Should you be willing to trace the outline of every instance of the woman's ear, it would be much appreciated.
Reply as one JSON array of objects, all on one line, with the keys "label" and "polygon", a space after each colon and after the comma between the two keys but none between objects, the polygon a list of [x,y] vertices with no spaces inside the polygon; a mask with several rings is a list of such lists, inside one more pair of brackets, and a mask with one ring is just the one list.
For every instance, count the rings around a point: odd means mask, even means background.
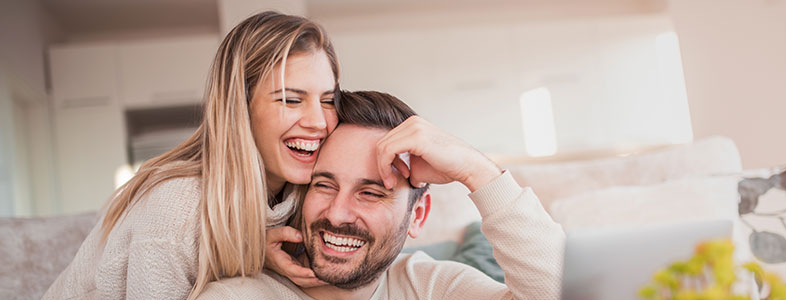
[{"label": "woman's ear", "polygon": [[421,230],[424,225],[430,211],[431,197],[430,192],[426,191],[416,202],[413,206],[411,214],[412,221],[410,223],[408,233],[410,237],[415,238],[418,236]]}]

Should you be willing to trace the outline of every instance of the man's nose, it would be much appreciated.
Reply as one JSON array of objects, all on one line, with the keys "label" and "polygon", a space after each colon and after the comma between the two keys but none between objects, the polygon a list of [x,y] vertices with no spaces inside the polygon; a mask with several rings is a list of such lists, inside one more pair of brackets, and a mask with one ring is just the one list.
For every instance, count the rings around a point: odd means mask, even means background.
[{"label": "man's nose", "polygon": [[299,123],[302,127],[307,128],[319,130],[325,129],[327,126],[327,122],[325,116],[325,111],[319,99],[313,101],[308,101],[308,104],[303,107],[304,110]]},{"label": "man's nose", "polygon": [[343,224],[352,224],[358,219],[353,209],[353,205],[354,199],[351,193],[339,193],[330,203],[329,207],[326,209],[325,216],[334,226],[339,226]]}]

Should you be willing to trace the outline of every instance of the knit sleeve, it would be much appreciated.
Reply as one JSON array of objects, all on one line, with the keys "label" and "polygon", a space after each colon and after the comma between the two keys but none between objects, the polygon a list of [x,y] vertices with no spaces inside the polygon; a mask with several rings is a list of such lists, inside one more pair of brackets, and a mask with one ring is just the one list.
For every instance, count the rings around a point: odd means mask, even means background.
[{"label": "knit sleeve", "polygon": [[565,236],[561,226],[553,221],[543,208],[538,199],[530,188],[521,188],[508,171],[487,185],[470,194],[470,198],[474,201],[482,217],[481,229],[493,246],[493,254],[505,273],[505,283],[516,299],[559,299],[560,295],[564,242]]},{"label": "knit sleeve", "polygon": [[179,244],[166,240],[147,240],[136,243],[132,243],[129,250],[126,299],[186,299],[193,285],[187,275],[191,269],[178,254]]},{"label": "knit sleeve", "polygon": [[185,299],[190,292],[196,277],[198,265],[199,217],[198,208],[200,194],[198,181],[193,178],[178,178],[166,181],[155,187],[137,207],[136,217],[128,220],[131,224],[131,236],[128,245],[128,258],[125,290],[128,299]]}]

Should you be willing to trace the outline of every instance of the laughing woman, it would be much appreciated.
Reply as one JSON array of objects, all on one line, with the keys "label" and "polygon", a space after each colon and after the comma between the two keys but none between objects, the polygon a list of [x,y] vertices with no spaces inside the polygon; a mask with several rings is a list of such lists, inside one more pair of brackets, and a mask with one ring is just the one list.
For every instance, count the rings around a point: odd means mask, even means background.
[{"label": "laughing woman", "polygon": [[131,180],[115,192],[94,229],[90,233],[73,260],[48,290],[43,299],[194,299],[209,282],[226,277],[255,275],[260,272],[265,263],[266,229],[284,224],[297,208],[298,184],[308,184],[320,143],[337,126],[334,93],[337,89],[338,67],[333,47],[322,28],[307,19],[270,12],[265,12],[246,19],[231,31],[222,42],[212,64],[205,96],[203,120],[195,134],[176,148],[145,163]]}]

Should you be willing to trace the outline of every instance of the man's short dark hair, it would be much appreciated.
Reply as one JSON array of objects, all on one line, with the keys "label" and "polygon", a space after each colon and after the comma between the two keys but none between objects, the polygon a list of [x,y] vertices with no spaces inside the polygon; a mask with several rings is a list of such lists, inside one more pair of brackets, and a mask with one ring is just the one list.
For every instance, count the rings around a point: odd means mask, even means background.
[{"label": "man's short dark hair", "polygon": [[[385,93],[373,91],[359,91],[351,92],[342,90],[339,94],[340,101],[338,102],[337,109],[339,124],[349,124],[364,127],[384,129],[391,130],[403,122],[409,117],[417,115],[407,104],[392,95]],[[410,185],[412,189],[409,196],[408,210],[412,208],[416,202],[428,190],[429,186],[428,184],[422,188],[417,188]]]}]

